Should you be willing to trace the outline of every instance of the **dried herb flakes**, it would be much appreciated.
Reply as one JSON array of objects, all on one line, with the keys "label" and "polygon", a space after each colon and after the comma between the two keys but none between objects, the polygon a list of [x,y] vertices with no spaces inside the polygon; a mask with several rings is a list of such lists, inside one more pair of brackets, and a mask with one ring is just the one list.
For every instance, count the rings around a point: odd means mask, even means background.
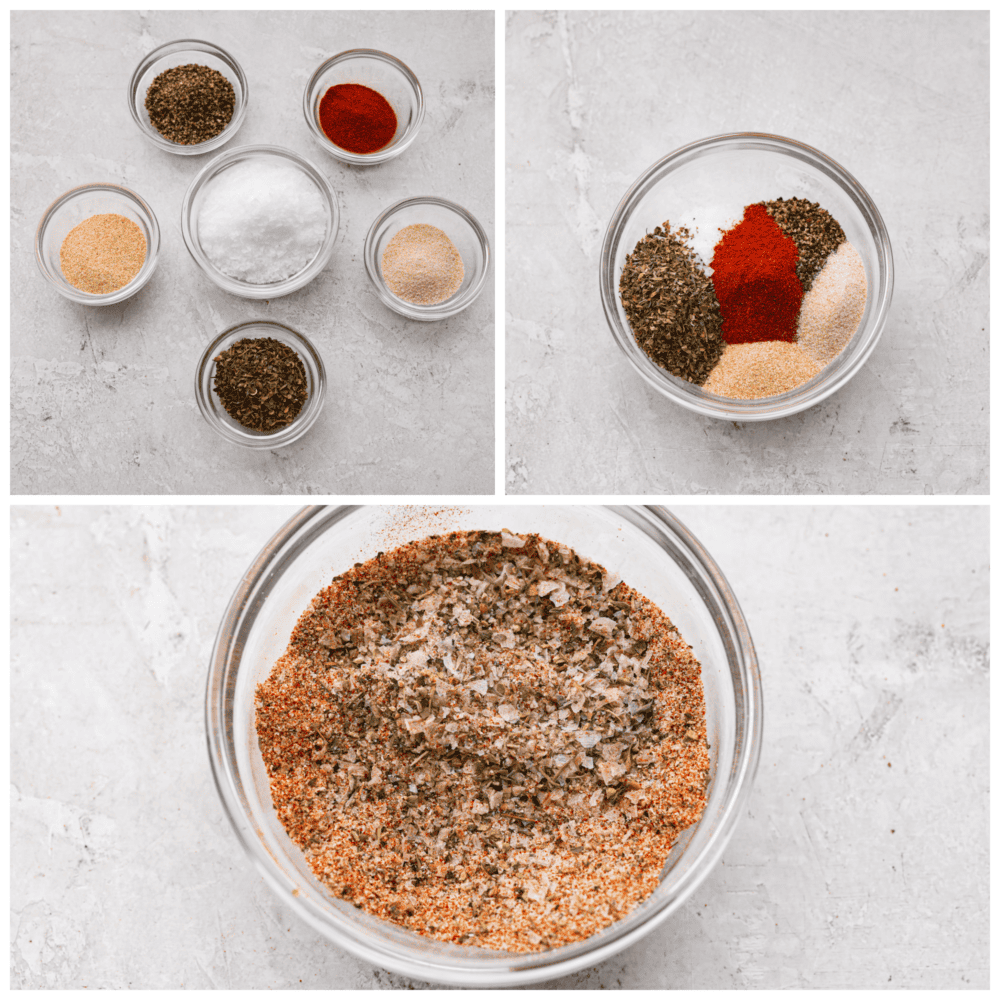
[{"label": "dried herb flakes", "polygon": [[215,358],[214,390],[229,415],[245,427],[264,433],[272,433],[292,423],[300,412],[308,396],[306,372],[303,363],[294,350],[276,338],[243,338]]},{"label": "dried herb flakes", "polygon": [[722,318],[712,282],[699,265],[696,255],[687,242],[692,236],[685,227],[672,231],[668,221],[641,239],[626,260],[619,283],[622,304],[638,344],[651,360],[674,375],[698,385],[703,384],[721,356],[725,346],[721,332]]}]

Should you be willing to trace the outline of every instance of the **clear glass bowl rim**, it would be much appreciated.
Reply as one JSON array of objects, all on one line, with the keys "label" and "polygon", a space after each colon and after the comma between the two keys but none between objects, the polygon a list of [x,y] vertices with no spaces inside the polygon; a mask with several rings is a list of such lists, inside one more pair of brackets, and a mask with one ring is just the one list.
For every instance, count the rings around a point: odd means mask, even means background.
[{"label": "clear glass bowl rim", "polygon": [[[600,265],[600,292],[605,316],[615,342],[641,377],[657,391],[679,405],[699,414],[725,420],[752,421],[775,419],[792,415],[817,404],[845,385],[864,365],[875,348],[885,326],[893,291],[893,260],[889,236],[879,211],[861,184],[842,166],[822,152],[797,140],[767,133],[737,132],[708,137],[677,148],[647,168],[630,187],[617,206],[608,225],[602,246]],[[801,387],[779,395],[757,400],[740,400],[693,392],[675,384],[672,376],[655,366],[635,343],[631,330],[623,326],[617,311],[617,276],[614,272],[616,252],[624,226],[641,199],[673,169],[714,148],[723,148],[738,144],[748,145],[753,149],[789,154],[814,166],[840,186],[854,202],[863,216],[876,245],[881,282],[879,298],[865,334],[867,340],[835,377],[817,381],[803,391]]]},{"label": "clear glass bowl rim", "polygon": [[[130,78],[126,96],[131,117],[145,137],[160,149],[175,155],[196,155],[212,152],[228,142],[235,136],[244,121],[249,101],[248,81],[240,63],[227,51],[214,43],[198,39],[179,39],[159,46],[143,57]],[[173,52],[182,52],[189,48],[194,52],[203,51],[209,52],[230,66],[240,83],[242,98],[233,118],[222,133],[202,143],[187,146],[169,141],[141,120],[135,108],[135,97],[139,81],[148,68],[158,59]]]},{"label": "clear glass bowl rim", "polygon": [[689,898],[718,862],[746,808],[761,753],[763,716],[761,679],[753,643],[739,604],[720,569],[696,537],[663,506],[614,506],[609,509],[643,528],[659,546],[681,552],[695,572],[702,597],[709,599],[729,652],[736,705],[735,754],[728,778],[726,800],[710,840],[673,892],[637,926],[601,937],[600,944],[587,947],[594,937],[572,947],[572,957],[553,958],[559,951],[452,962],[439,956],[420,960],[396,953],[363,935],[349,937],[272,870],[268,853],[255,834],[253,823],[242,807],[235,755],[229,742],[232,734],[231,706],[239,666],[232,661],[241,655],[244,635],[283,569],[324,530],[361,508],[357,505],[306,506],[290,518],[263,548],[242,577],[220,623],[210,660],[206,690],[206,737],[213,776],[223,809],[251,862],[279,899],[325,938],[369,962],[407,976],[432,982],[488,988],[503,985],[526,985],[565,975],[603,961],[631,945],[664,921]]},{"label": "clear glass bowl rim", "polygon": [[[465,208],[450,200],[435,196],[418,196],[398,201],[383,211],[373,222],[366,235],[363,251],[363,258],[366,272],[381,301],[392,310],[408,318],[424,320],[437,320],[450,317],[465,309],[479,296],[485,287],[490,274],[492,258],[489,240],[483,228],[475,217]],[[425,204],[442,206],[456,213],[468,223],[476,235],[483,256],[483,268],[478,281],[463,293],[434,305],[422,305],[406,302],[391,293],[380,276],[375,256],[375,240],[377,232],[386,220],[402,209]]]},{"label": "clear glass bowl rim", "polygon": [[[218,334],[206,348],[199,359],[195,374],[195,397],[199,410],[207,423],[223,438],[233,444],[255,449],[273,449],[294,443],[307,433],[319,418],[325,397],[326,383],[326,371],[320,354],[310,340],[302,333],[282,323],[267,319],[255,319],[237,323]],[[245,433],[218,420],[205,397],[202,377],[206,367],[210,366],[221,344],[230,336],[249,327],[276,327],[290,334],[302,344],[303,349],[317,369],[311,394],[294,422],[271,435]],[[213,390],[209,384],[208,393]]]},{"label": "clear glass bowl rim", "polygon": [[[306,123],[312,134],[327,152],[343,162],[360,166],[373,165],[387,161],[399,155],[407,149],[415,139],[423,122],[425,107],[423,92],[419,80],[410,68],[398,58],[384,51],[365,48],[357,48],[343,51],[327,59],[316,69],[307,82],[303,92],[303,111]],[[337,146],[325,134],[312,114],[311,95],[318,79],[333,65],[361,57],[378,59],[391,65],[400,71],[414,91],[417,101],[417,112],[413,121],[398,142],[369,154],[356,154]]]},{"label": "clear glass bowl rim", "polygon": [[[220,154],[207,163],[192,180],[185,193],[181,208],[181,222],[182,236],[187,250],[204,275],[225,291],[241,297],[257,299],[277,298],[300,289],[318,276],[328,264],[332,256],[339,230],[340,212],[336,194],[328,178],[309,159],[285,147],[268,144],[252,144],[232,148]],[[318,253],[303,270],[279,282],[255,285],[227,276],[210,264],[193,235],[190,218],[194,199],[198,191],[228,162],[256,153],[264,153],[288,159],[296,163],[312,178],[327,200],[331,213],[330,229]]]},{"label": "clear glass bowl rim", "polygon": [[[138,292],[149,281],[157,265],[161,239],[158,221],[150,205],[134,191],[113,182],[93,182],[77,186],[65,192],[53,201],[44,212],[36,229],[34,245],[36,262],[43,276],[65,297],[79,304],[98,306],[110,305],[123,301]],[[51,218],[60,207],[78,195],[91,191],[110,190],[135,202],[148,218],[152,240],[142,267],[136,277],[122,288],[105,294],[94,294],[63,286],[50,272],[45,263],[41,248],[42,235]]]}]

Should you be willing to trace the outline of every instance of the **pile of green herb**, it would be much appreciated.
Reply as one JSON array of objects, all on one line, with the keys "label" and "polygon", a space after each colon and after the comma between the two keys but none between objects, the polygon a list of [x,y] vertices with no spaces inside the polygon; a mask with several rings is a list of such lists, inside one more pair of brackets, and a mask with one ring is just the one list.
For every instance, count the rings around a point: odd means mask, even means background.
[{"label": "pile of green herb", "polygon": [[626,260],[619,283],[621,301],[638,346],[657,364],[676,376],[698,385],[703,384],[721,356],[726,345],[721,333],[722,319],[712,281],[701,268],[695,253],[688,244],[691,234],[684,227],[672,232],[668,221],[641,239]]},{"label": "pile of green herb", "polygon": [[241,339],[215,358],[214,390],[227,413],[235,420],[249,429],[264,433],[272,433],[292,423],[301,410],[308,396],[306,372],[300,357],[284,343],[273,338]]}]

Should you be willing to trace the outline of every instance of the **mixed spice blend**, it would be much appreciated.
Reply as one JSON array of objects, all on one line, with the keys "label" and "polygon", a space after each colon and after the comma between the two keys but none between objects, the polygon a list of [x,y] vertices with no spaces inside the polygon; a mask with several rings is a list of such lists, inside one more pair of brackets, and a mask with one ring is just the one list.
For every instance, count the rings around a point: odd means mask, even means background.
[{"label": "mixed spice blend", "polygon": [[714,247],[709,275],[692,247],[692,233],[683,227],[672,232],[668,222],[642,238],[627,259],[618,285],[622,304],[638,345],[658,366],[717,395],[745,399],[763,398],[791,390],[815,376],[843,350],[860,325],[868,294],[863,262],[838,223],[821,205],[800,198],[780,199],[746,205],[741,220],[723,233]]},{"label": "mixed spice blend", "polygon": [[584,939],[624,916],[653,892],[668,853],[681,831],[698,821],[705,806],[709,764],[700,664],[664,613],[643,596],[564,546],[532,535],[476,531],[428,537],[356,565],[316,596],[293,630],[288,649],[256,692],[256,729],[276,813],[317,877],[334,895],[378,917],[442,941],[517,952],[537,951]]}]

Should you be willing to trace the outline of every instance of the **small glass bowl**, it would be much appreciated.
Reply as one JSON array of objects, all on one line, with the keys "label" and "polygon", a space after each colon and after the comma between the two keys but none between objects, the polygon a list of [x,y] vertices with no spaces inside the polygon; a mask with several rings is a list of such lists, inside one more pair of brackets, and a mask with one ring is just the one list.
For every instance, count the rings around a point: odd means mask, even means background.
[{"label": "small glass bowl", "polygon": [[[219,334],[201,355],[195,375],[195,396],[200,411],[213,430],[229,442],[250,448],[272,449],[291,444],[299,440],[318,420],[323,405],[326,386],[326,373],[321,357],[311,342],[303,335],[282,324],[272,321],[259,320],[240,323]],[[232,418],[222,405],[214,390],[215,358],[238,341],[244,339],[257,339],[266,337],[281,341],[295,351],[301,360],[306,372],[308,396],[301,410],[293,422],[273,433],[263,433],[249,429]]]},{"label": "small glass bowl", "polygon": [[[306,123],[317,142],[332,156],[344,163],[361,166],[383,163],[399,155],[410,146],[416,137],[424,116],[424,99],[419,81],[406,65],[391,55],[374,49],[352,49],[331,57],[318,67],[306,85],[303,97],[303,110]],[[359,84],[379,92],[393,108],[397,119],[397,129],[390,143],[372,153],[356,154],[336,145],[324,133],[319,122],[319,102],[331,86],[347,83]]]},{"label": "small glass bowl", "polygon": [[[310,161],[288,149],[270,145],[250,145],[240,147],[222,154],[207,164],[190,184],[183,201],[181,220],[182,235],[188,251],[205,274],[223,290],[242,297],[270,300],[298,290],[310,282],[325,268],[333,252],[339,225],[339,209],[335,193],[329,181]],[[295,165],[312,180],[321,194],[326,208],[327,234],[313,259],[299,272],[280,281],[258,284],[246,282],[228,275],[215,266],[202,250],[198,234],[198,217],[205,192],[209,184],[225,169],[252,158],[277,159]]]},{"label": "small glass bowl", "polygon": [[[763,715],[760,675],[752,640],[734,594],[716,563],[684,525],[662,507],[494,504],[463,506],[352,506],[303,508],[266,544],[242,577],[222,619],[211,656],[206,694],[206,719],[211,767],[223,808],[252,864],[282,902],[326,939],[366,961],[426,981],[483,988],[523,986],[566,975],[608,959],[658,927],[690,897],[720,859],[746,809],[761,750]],[[300,849],[291,841],[275,813],[255,728],[254,693],[285,649],[298,618],[332,577],[386,550],[423,537],[457,531],[504,528],[515,533],[535,531],[599,563],[662,607],[701,661],[710,757],[710,781],[706,808],[699,822],[682,834],[669,855],[656,890],[623,919],[581,942],[540,952],[520,954],[446,944],[377,918],[332,895],[314,877]]]},{"label": "small glass bowl", "polygon": [[[35,244],[36,260],[43,276],[65,297],[80,304],[103,306],[123,301],[136,293],[148,282],[156,266],[160,244],[160,229],[152,209],[139,195],[121,186],[110,183],[94,183],[73,188],[54,201],[45,212],[36,231]],[[63,276],[60,260],[60,250],[63,242],[71,230],[91,216],[110,213],[121,215],[136,223],[143,232],[147,247],[145,260],[137,275],[127,284],[118,290],[103,294],[89,293],[73,285]]]},{"label": "small glass bowl", "polygon": [[[870,357],[885,325],[893,289],[893,259],[888,235],[878,210],[864,189],[845,169],[819,151],[794,140],[772,135],[746,132],[715,136],[681,147],[648,168],[628,190],[612,216],[603,243],[600,266],[600,289],[605,314],[616,344],[647,383],[675,403],[702,415],[733,421],[762,421],[788,416],[819,403],[847,383]],[[781,197],[800,197],[818,203],[833,215],[864,262],[868,288],[866,309],[857,331],[841,353],[809,381],[785,393],[756,400],[742,400],[718,396],[673,375],[654,363],[637,344],[619,298],[618,285],[626,257],[642,236],[669,219],[672,225],[685,224],[695,209],[717,205],[731,206],[738,219],[745,205]]]},{"label": "small glass bowl", "polygon": [[[130,80],[127,98],[130,113],[143,135],[159,149],[178,155],[196,155],[214,151],[230,140],[240,128],[245,117],[249,98],[247,80],[239,63],[223,49],[209,42],[191,39],[186,39],[165,44],[153,50],[139,63]],[[224,75],[234,87],[235,105],[232,119],[220,134],[202,143],[187,145],[174,142],[165,137],[151,124],[145,106],[147,92],[154,79],[169,68],[193,63],[206,66]]]},{"label": "small glass bowl", "polygon": [[[406,199],[389,207],[374,221],[367,234],[364,246],[364,261],[367,274],[379,298],[386,306],[404,317],[421,321],[438,321],[455,315],[470,305],[482,292],[490,272],[491,256],[488,238],[477,220],[461,206],[441,198],[425,196]],[[381,261],[386,244],[403,228],[418,223],[433,225],[443,231],[459,251],[464,265],[463,281],[457,292],[443,302],[433,305],[421,305],[408,302],[390,291],[382,276]]]}]

